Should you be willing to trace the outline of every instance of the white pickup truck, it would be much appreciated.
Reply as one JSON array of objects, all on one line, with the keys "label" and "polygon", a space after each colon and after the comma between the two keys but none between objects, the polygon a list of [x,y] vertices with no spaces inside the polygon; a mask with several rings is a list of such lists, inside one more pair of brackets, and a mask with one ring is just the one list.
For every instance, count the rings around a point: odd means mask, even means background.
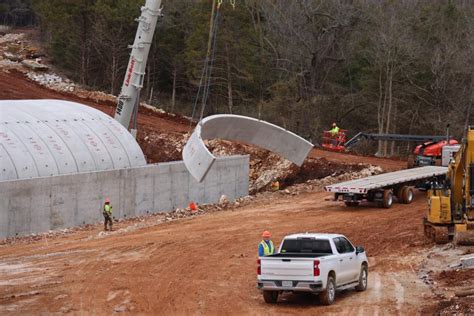
[{"label": "white pickup truck", "polygon": [[271,256],[259,257],[257,272],[257,288],[262,289],[265,302],[270,303],[277,303],[279,294],[285,291],[319,293],[321,303],[328,305],[332,304],[335,299],[336,289],[345,289],[353,287],[358,291],[366,291],[368,279],[368,261],[363,247],[354,247],[350,241],[344,236],[339,234],[321,234],[305,233],[286,236],[279,247],[279,252]]}]

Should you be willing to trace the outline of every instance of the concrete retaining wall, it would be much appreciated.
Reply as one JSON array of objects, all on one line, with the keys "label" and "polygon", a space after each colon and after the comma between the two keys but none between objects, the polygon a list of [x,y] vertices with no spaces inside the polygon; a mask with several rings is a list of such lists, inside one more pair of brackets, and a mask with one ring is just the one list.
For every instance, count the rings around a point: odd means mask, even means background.
[{"label": "concrete retaining wall", "polygon": [[102,221],[102,207],[105,197],[109,197],[113,206],[114,218],[120,218],[137,216],[155,212],[164,212],[187,206],[190,200],[199,203],[215,203],[223,193],[231,200],[248,194],[249,156],[220,157],[214,164],[205,180],[200,184],[190,175],[182,161],[149,165],[142,167],[31,179],[0,182],[0,238],[30,234]]}]

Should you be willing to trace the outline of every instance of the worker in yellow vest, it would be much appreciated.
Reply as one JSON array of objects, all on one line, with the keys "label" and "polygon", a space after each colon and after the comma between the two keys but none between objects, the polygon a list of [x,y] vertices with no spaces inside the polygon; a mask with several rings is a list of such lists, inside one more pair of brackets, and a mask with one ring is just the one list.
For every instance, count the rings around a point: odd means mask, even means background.
[{"label": "worker in yellow vest", "polygon": [[270,239],[271,238],[271,234],[269,231],[265,231],[261,234],[263,239],[260,243],[258,249],[258,253],[259,257],[263,256],[267,256],[271,255],[275,253],[275,249],[273,243]]},{"label": "worker in yellow vest", "polygon": [[271,183],[271,190],[274,191],[279,191],[280,189],[280,184],[278,180],[279,179],[274,179]]},{"label": "worker in yellow vest", "polygon": [[110,231],[112,231],[112,224],[113,220],[112,213],[112,207],[110,203],[110,199],[106,197],[103,209],[104,223],[104,230],[107,231],[107,226],[108,222],[110,226]]},{"label": "worker in yellow vest", "polygon": [[330,131],[331,135],[334,137],[336,137],[337,136],[339,132],[339,128],[335,122],[332,125],[332,127]]},{"label": "worker in yellow vest", "polygon": [[335,122],[334,122],[330,131],[331,137],[332,138],[331,143],[335,146],[339,145],[338,144],[339,132],[340,131],[339,128]]}]

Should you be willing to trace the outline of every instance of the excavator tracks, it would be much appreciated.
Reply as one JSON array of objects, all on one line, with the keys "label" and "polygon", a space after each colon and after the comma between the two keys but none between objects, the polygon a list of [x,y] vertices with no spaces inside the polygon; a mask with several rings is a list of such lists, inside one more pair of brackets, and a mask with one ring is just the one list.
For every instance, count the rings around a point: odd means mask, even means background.
[{"label": "excavator tracks", "polygon": [[449,231],[447,226],[435,226],[425,221],[424,228],[424,233],[426,238],[437,244],[444,244],[449,242]]}]

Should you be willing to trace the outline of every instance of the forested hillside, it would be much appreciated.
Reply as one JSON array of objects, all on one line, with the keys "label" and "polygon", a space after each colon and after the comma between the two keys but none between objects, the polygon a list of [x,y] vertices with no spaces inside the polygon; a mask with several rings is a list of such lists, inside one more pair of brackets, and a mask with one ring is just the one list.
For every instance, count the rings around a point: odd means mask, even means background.
[{"label": "forested hillside", "polygon": [[34,10],[32,10],[32,6],[33,0],[2,0],[0,3],[0,25],[6,25],[20,27],[25,26],[29,26],[35,24],[36,20],[36,16]]},{"label": "forested hillside", "polygon": [[[233,2],[224,0],[220,9],[210,94],[206,114],[223,113],[244,114],[272,121],[315,141],[333,121],[354,133],[358,131],[392,133],[443,134],[447,123],[451,123],[452,131],[459,137],[472,116],[474,73],[474,1],[410,0],[391,1],[369,0],[339,0],[335,1],[313,0],[242,0]],[[139,16],[144,0],[37,0],[32,3],[44,41],[54,64],[80,83],[115,94],[119,92],[129,54],[127,46],[133,42],[137,23],[133,20]],[[164,0],[163,18],[159,22],[149,59],[147,75],[141,98],[167,110],[190,116],[207,50],[212,0]]]}]

